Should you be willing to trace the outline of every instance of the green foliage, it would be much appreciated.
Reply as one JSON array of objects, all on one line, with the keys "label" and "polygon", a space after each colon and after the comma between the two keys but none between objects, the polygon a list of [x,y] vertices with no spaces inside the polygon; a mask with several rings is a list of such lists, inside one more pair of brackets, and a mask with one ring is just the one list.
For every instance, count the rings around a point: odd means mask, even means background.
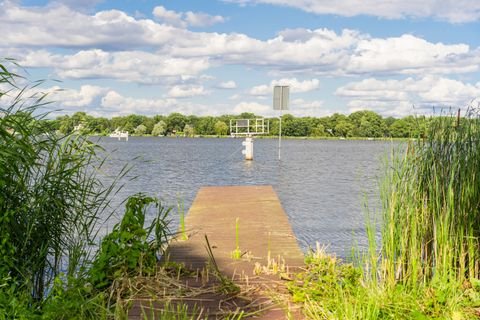
[{"label": "green foliage", "polygon": [[[304,271],[297,274],[294,280],[288,285],[293,301],[302,304],[304,313],[308,319],[408,319],[416,320],[421,319],[478,319],[477,309],[480,304],[480,290],[472,286],[459,286],[455,284],[440,282],[431,283],[425,286],[421,285],[410,287],[398,283],[391,285],[383,281],[374,281],[369,275],[371,261],[359,266],[344,263],[332,256],[327,255],[324,250],[318,250],[306,256],[306,267]],[[356,263],[362,263],[359,259]]]},{"label": "green foliage", "polygon": [[152,132],[152,135],[155,136],[164,136],[166,132],[167,126],[165,122],[165,121],[162,120],[160,121],[154,125]]},{"label": "green foliage", "polygon": [[239,233],[239,219],[237,216],[235,223],[235,251],[234,249],[231,253],[232,258],[236,260],[239,260],[242,256],[242,252],[240,248]]},{"label": "green foliage", "polygon": [[180,235],[180,239],[184,240],[188,240],[188,235],[186,231],[185,222],[185,212],[184,203],[183,199],[179,199],[181,198],[177,199],[177,210],[179,214]]},{"label": "green foliage", "polygon": [[[98,147],[83,137],[69,135],[60,137],[52,133],[52,125],[44,119],[40,109],[44,104],[45,95],[27,94],[31,87],[17,88],[15,82],[19,76],[11,74],[0,64],[1,73],[0,82],[11,87],[0,94],[11,98],[10,107],[1,110],[0,125],[0,233],[2,237],[0,241],[0,316],[8,319],[57,318],[52,313],[58,309],[57,316],[62,310],[59,305],[50,309],[55,297],[62,291],[72,294],[84,285],[78,279],[83,279],[88,265],[96,222],[99,216],[106,216],[109,196],[115,186],[103,186],[95,174],[103,162],[95,156]],[[89,305],[93,297],[82,299],[71,297],[60,304],[70,310],[95,309],[99,306]],[[66,279],[62,289],[59,283],[62,278]],[[74,119],[81,118],[84,114],[79,113]],[[42,315],[49,310],[49,316]]]},{"label": "green foliage", "polygon": [[225,135],[227,135],[229,129],[226,123],[222,121],[219,120],[215,123],[214,128],[215,134],[220,136]]},{"label": "green foliage", "polygon": [[147,127],[145,125],[141,124],[139,125],[135,128],[134,134],[135,133],[137,135],[144,135],[147,131]]},{"label": "green foliage", "polygon": [[203,117],[199,120],[197,125],[196,128],[197,132],[201,132],[202,134],[209,135],[215,135],[216,133],[215,127],[216,123],[215,119],[214,117],[206,116],[208,117]]},{"label": "green foliage", "polygon": [[461,124],[457,123],[456,116],[431,118],[425,137],[409,144],[405,155],[394,157],[393,168],[386,176],[383,189],[383,195],[385,211],[383,216],[384,226],[382,233],[384,257],[390,261],[385,271],[391,282],[400,281],[407,284],[413,284],[419,282],[441,281],[462,282],[479,276],[480,260],[479,238],[480,234],[480,224],[478,218],[480,211],[480,166],[480,150],[477,145],[480,138],[480,119],[474,112]]},{"label": "green foliage", "polygon": [[184,133],[186,137],[193,137],[195,133],[194,127],[192,125],[186,124],[184,128]]},{"label": "green foliage", "polygon": [[409,143],[406,149],[393,150],[382,187],[383,209],[381,219],[381,246],[378,252],[372,224],[367,229],[371,250],[353,261],[357,267],[347,264],[339,264],[335,258],[326,255],[320,250],[308,258],[306,271],[299,274],[290,287],[294,299],[303,303],[306,316],[310,319],[480,319],[480,293],[479,277],[480,263],[480,224],[478,219],[480,207],[480,147],[480,120],[477,110],[472,109],[463,120],[454,116],[412,119],[419,122],[416,133],[424,137]]},{"label": "green foliage", "polygon": [[[128,131],[137,135],[146,135],[161,136],[182,133],[191,138],[194,134],[203,135],[229,135],[229,124],[231,119],[254,119],[259,117],[252,113],[243,113],[239,115],[206,116],[200,117],[192,115],[187,116],[179,113],[172,113],[168,116],[158,115],[151,117],[136,115],[131,115],[109,119],[92,117],[82,112],[78,112],[71,116],[60,116],[51,123],[51,127],[65,134],[73,132],[75,126],[81,124],[86,128],[76,133],[91,134],[107,134],[116,129]],[[332,136],[337,137],[383,137],[416,138],[424,136],[429,124],[425,117],[420,116],[416,117],[408,116],[401,119],[397,119],[390,117],[384,119],[377,113],[367,110],[353,112],[348,116],[336,113],[330,116],[320,118],[308,117],[295,117],[289,114],[282,115],[282,135],[294,137],[305,137],[309,136],[316,137]],[[279,129],[279,123],[278,118],[270,118],[270,135],[278,135]]]},{"label": "green foliage", "polygon": [[[59,137],[52,133],[40,116],[34,114],[42,103],[45,96],[39,96],[32,101],[21,94],[14,98],[11,108],[0,110],[4,114],[0,119],[0,232],[2,236],[0,243],[0,277],[11,276],[13,282],[23,284],[23,289],[32,293],[32,297],[37,300],[42,300],[45,292],[52,284],[53,279],[63,270],[67,270],[69,275],[82,272],[81,267],[88,256],[88,245],[93,237],[91,228],[108,203],[108,196],[112,188],[104,187],[96,177],[96,165],[101,164],[94,154],[98,147],[86,139],[72,136]],[[32,107],[17,107],[32,102]],[[27,92],[27,87],[21,92]]]},{"label": "green foliage", "polygon": [[[100,249],[89,272],[91,281],[95,288],[101,289],[110,285],[114,279],[125,275],[134,274],[152,274],[155,270],[158,259],[157,254],[167,240],[168,232],[166,217],[171,209],[165,209],[157,199],[139,194],[129,198],[126,205],[126,211],[121,222],[115,225],[111,233],[103,238]],[[153,219],[151,225],[147,228],[144,227],[147,209],[149,205],[153,205],[157,210],[156,216]]]},{"label": "green foliage", "polygon": [[354,294],[360,285],[362,273],[361,269],[350,264],[343,264],[340,260],[333,257],[325,255],[320,252],[310,252],[306,257],[305,261],[307,266],[306,271],[298,274],[294,282],[289,285],[289,289],[292,294],[294,302],[304,302],[310,299],[317,301],[325,299],[329,299],[332,303],[344,294]]},{"label": "green foliage", "polygon": [[42,307],[42,319],[56,319],[60,320],[67,319],[107,319],[110,313],[107,307],[107,294],[103,292],[94,292],[92,286],[84,281],[84,279],[71,279],[67,282],[63,281],[61,277],[56,277],[52,289]]}]

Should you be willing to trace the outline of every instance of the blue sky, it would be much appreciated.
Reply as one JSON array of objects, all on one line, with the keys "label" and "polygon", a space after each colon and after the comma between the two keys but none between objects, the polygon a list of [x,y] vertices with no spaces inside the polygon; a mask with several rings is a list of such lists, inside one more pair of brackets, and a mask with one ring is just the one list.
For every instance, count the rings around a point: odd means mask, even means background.
[{"label": "blue sky", "polygon": [[346,0],[333,2],[326,0],[239,0],[193,1],[179,0],[157,1],[133,0],[121,1],[81,0],[51,1],[0,1],[0,57],[13,57],[28,70],[30,79],[54,79],[62,82],[46,81],[41,89],[50,92],[56,107],[67,113],[85,111],[94,115],[108,117],[133,113],[149,115],[176,112],[201,115],[237,114],[241,112],[252,112],[267,116],[276,114],[272,109],[272,87],[277,84],[291,85],[291,113],[297,116],[325,116],[337,112],[346,114],[363,109],[373,110],[385,116],[399,117],[416,113],[430,113],[433,106],[465,107],[480,97],[480,0],[433,0],[415,1],[393,0]]}]

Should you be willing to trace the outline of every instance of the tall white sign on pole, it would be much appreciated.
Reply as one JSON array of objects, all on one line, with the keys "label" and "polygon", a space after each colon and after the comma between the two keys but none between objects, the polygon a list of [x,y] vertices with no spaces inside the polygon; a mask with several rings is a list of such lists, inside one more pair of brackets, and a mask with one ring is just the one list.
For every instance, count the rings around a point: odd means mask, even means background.
[{"label": "tall white sign on pole", "polygon": [[276,110],[280,110],[279,125],[279,138],[278,157],[279,161],[281,158],[281,134],[282,126],[281,128],[282,122],[282,111],[284,110],[288,110],[289,104],[289,86],[276,86],[274,87],[273,98],[273,109]]}]

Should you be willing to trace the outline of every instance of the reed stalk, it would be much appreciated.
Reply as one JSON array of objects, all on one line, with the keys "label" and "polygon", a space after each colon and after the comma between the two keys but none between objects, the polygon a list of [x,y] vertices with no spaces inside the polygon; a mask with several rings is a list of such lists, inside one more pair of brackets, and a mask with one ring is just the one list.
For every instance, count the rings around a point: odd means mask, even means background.
[{"label": "reed stalk", "polygon": [[419,283],[427,283],[431,281],[455,281],[462,282],[469,279],[478,278],[480,251],[479,247],[480,225],[480,165],[480,120],[475,110],[471,109],[464,118],[460,119],[453,115],[432,118],[425,136],[409,143],[405,154],[401,157],[395,155],[391,166],[387,172],[382,191],[384,210],[382,236],[382,258],[386,261],[384,273],[391,284],[399,282],[414,286]]}]

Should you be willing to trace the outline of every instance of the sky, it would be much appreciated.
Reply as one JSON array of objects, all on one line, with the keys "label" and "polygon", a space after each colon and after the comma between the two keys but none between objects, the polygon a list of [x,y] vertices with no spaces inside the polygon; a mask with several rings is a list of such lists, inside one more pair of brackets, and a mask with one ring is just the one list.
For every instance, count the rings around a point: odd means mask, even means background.
[{"label": "sky", "polygon": [[[346,114],[360,110],[372,110],[384,116],[400,117],[417,114],[429,114],[440,108],[463,108],[478,103],[480,96],[480,0],[302,0],[167,0],[163,1],[127,0],[0,1],[0,58],[14,58],[24,69],[29,80],[45,80],[36,90],[49,93],[50,107],[60,113],[86,112],[92,115],[109,117],[132,114],[152,115],[176,112],[199,115],[216,115],[252,112],[264,116],[279,115],[272,107],[272,92],[275,85],[290,85],[290,113],[296,116],[327,116],[336,112]],[[9,97],[2,97],[0,102],[5,104]]]}]

